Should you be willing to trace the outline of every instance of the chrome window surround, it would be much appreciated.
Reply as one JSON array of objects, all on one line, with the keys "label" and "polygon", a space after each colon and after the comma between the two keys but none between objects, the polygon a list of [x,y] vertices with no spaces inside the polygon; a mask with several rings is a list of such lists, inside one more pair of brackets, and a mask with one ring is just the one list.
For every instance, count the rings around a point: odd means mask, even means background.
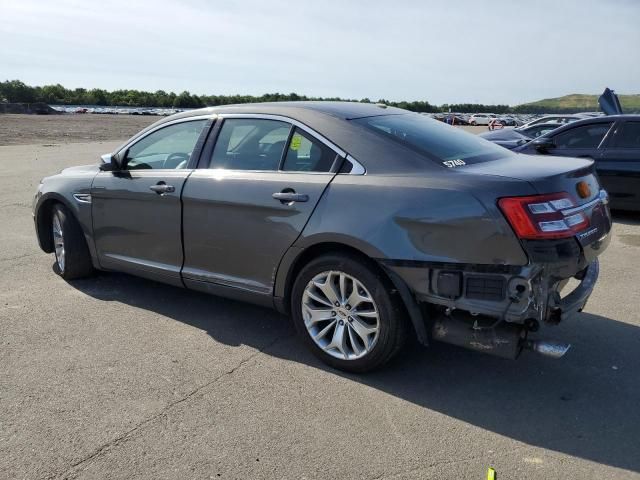
[{"label": "chrome window surround", "polygon": [[[163,123],[144,133],[144,135],[134,137],[117,150],[116,156],[126,150],[149,135],[163,128],[173,125],[190,121],[207,120],[215,120],[219,118],[251,118],[276,120],[286,122],[299,128],[307,133],[333,150],[338,155],[344,158],[352,164],[352,168],[348,175],[366,175],[366,168],[352,156],[336,145],[301,122],[286,116],[270,114],[256,114],[244,113],[222,114],[209,113],[201,115],[181,118]],[[329,174],[334,172],[319,172],[287,171],[287,173],[324,174]],[[274,170],[252,170],[250,171],[270,172],[274,172]],[[240,171],[238,170],[228,169],[228,171]]]}]

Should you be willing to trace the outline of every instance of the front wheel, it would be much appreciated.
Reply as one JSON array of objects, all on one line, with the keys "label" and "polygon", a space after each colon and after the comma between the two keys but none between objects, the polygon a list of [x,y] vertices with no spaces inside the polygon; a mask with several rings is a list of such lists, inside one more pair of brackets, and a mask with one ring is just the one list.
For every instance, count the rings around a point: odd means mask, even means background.
[{"label": "front wheel", "polygon": [[291,309],[294,323],[298,332],[312,352],[324,362],[338,369],[355,372],[365,372],[382,366],[402,347],[406,336],[404,309],[400,300],[386,277],[373,266],[356,257],[336,254],[319,257],[312,261],[301,270],[292,290]]},{"label": "front wheel", "polygon": [[82,229],[80,225],[76,219],[65,206],[60,204],[53,207],[51,224],[56,263],[56,272],[66,280],[70,280],[85,277],[91,275],[94,271],[90,255]]}]

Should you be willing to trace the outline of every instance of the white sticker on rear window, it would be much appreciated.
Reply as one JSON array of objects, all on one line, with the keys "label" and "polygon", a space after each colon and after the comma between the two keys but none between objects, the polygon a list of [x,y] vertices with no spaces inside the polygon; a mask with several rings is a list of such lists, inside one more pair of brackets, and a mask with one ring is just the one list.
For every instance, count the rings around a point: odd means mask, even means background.
[{"label": "white sticker on rear window", "polygon": [[463,161],[464,160],[458,159],[454,160],[450,160],[441,162],[446,166],[450,168],[454,168],[458,166],[463,166],[467,164]]}]

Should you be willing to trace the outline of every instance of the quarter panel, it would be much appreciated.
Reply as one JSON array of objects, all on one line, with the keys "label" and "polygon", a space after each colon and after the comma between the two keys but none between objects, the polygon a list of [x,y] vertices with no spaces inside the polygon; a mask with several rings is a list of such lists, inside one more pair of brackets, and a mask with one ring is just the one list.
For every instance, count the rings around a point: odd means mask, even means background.
[{"label": "quarter panel", "polygon": [[[429,177],[396,177],[368,175],[362,176],[338,175],[330,185],[295,247],[303,249],[322,241],[332,241],[348,244],[375,258],[432,262],[505,265],[525,265],[528,260],[520,244],[495,204],[495,200],[501,196],[534,194],[529,183],[501,178],[456,175],[452,172],[447,175]],[[476,191],[483,192],[490,191],[482,202]]]}]

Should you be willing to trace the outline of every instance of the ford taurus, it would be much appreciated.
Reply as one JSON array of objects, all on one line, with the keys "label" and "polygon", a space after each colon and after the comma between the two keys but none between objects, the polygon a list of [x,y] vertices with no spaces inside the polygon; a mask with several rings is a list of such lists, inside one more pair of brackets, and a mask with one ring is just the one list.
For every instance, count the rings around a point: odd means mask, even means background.
[{"label": "ford taurus", "polygon": [[[458,129],[417,114],[381,105],[332,102],[298,102],[218,107],[185,112],[161,120],[131,138],[99,164],[68,168],[41,181],[32,206],[38,241],[43,251],[55,253],[55,268],[67,281],[89,275],[96,270],[120,271],[181,287],[269,306],[290,315],[305,344],[325,362],[339,369],[362,372],[384,365],[412,337],[424,345],[441,341],[513,359],[524,349],[559,357],[570,347],[566,343],[536,339],[534,332],[566,319],[584,307],[598,277],[598,255],[607,247],[611,225],[607,193],[601,189],[591,160],[519,155]],[[565,295],[563,288],[571,277],[578,279],[578,287]]]}]

